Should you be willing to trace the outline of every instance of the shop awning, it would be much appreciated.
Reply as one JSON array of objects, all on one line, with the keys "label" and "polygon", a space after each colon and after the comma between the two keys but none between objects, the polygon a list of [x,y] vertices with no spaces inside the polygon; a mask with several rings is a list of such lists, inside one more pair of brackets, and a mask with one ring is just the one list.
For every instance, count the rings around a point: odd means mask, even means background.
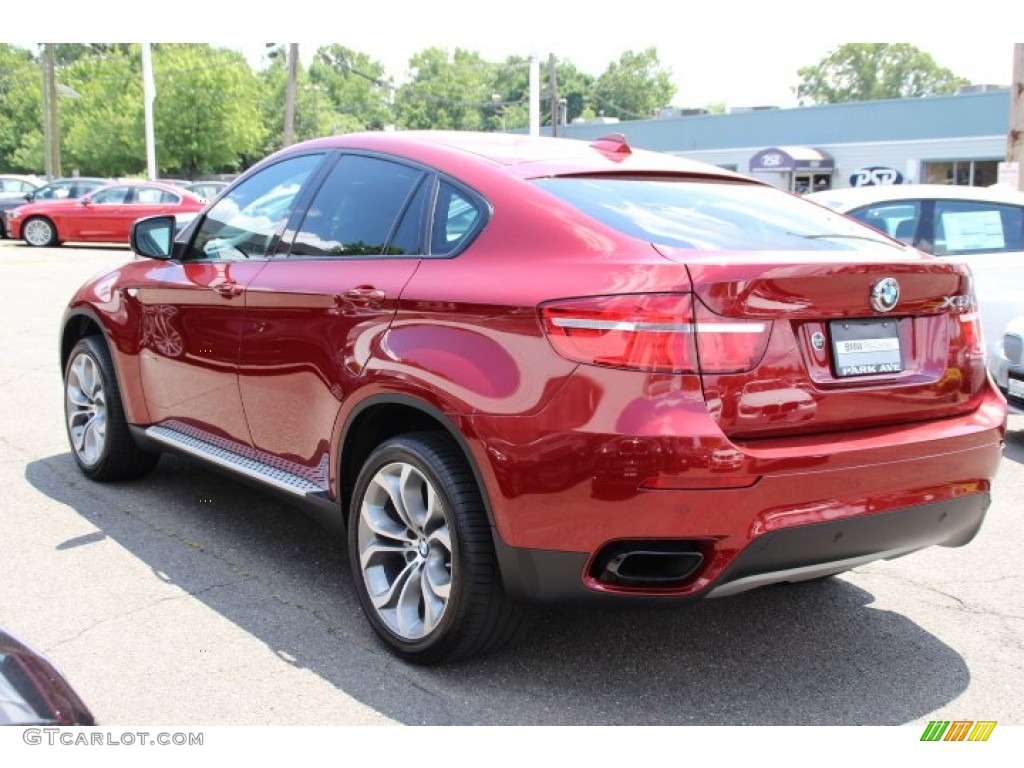
[{"label": "shop awning", "polygon": [[834,170],[834,161],[830,156],[820,150],[809,147],[795,146],[765,148],[751,158],[749,168],[751,172],[787,172],[811,170],[830,171]]}]

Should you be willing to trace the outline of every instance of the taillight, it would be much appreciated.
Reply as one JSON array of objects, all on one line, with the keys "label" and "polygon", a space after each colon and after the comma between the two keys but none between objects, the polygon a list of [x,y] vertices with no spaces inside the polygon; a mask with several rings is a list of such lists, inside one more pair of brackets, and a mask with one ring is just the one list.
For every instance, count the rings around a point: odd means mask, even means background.
[{"label": "taillight", "polygon": [[968,354],[982,356],[986,355],[982,325],[973,284],[973,278],[968,267],[964,266],[964,273],[961,282],[961,293],[946,300],[947,306],[952,309],[957,322],[960,338]]},{"label": "taillight", "polygon": [[617,296],[602,296],[553,302],[539,307],[543,326],[555,349],[562,356],[578,362],[659,372],[688,373],[735,373],[753,369],[763,354],[770,334],[771,322],[735,320],[714,315],[688,294],[632,294]]},{"label": "taillight", "polygon": [[544,329],[557,352],[564,357],[579,362],[660,372],[697,372],[697,361],[692,322],[691,296],[687,294],[646,294],[596,297],[555,302],[541,306],[540,311]]},{"label": "taillight", "polygon": [[960,327],[961,336],[969,354],[983,356],[986,354],[984,346],[984,341],[983,332],[981,324],[980,313],[976,310],[958,315]]},{"label": "taillight", "polygon": [[741,373],[752,370],[760,361],[768,344],[771,330],[771,320],[738,320],[715,315],[698,301],[695,301],[697,341],[700,372],[707,374]]}]

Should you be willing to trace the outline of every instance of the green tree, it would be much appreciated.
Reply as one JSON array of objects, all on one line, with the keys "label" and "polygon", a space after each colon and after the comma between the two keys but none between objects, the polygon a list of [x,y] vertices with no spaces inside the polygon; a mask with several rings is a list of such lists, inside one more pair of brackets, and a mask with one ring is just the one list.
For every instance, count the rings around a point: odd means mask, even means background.
[{"label": "green tree", "polygon": [[118,176],[137,174],[146,169],[145,153],[141,65],[138,52],[115,50],[99,55],[88,53],[77,57],[59,69],[59,81],[75,90],[78,97],[60,100],[60,121],[62,133],[62,166],[68,171],[76,168],[84,175]]},{"label": "green tree", "polygon": [[131,55],[132,51],[132,45],[127,43],[59,43],[54,45],[54,57],[58,67],[71,64],[81,59],[114,54]]},{"label": "green tree", "polygon": [[625,51],[618,60],[611,63],[597,79],[591,93],[591,106],[601,114],[622,118],[650,118],[657,108],[670,104],[675,94],[671,71],[660,64],[656,48],[652,47],[639,52]]},{"label": "green tree", "polygon": [[42,126],[42,79],[41,68],[30,51],[5,44],[0,44],[0,163],[5,171],[14,172],[42,173],[44,165]]},{"label": "green tree", "polygon": [[490,105],[482,108],[485,127],[489,130],[510,130],[527,127],[529,123],[529,58],[521,56],[509,56],[504,62],[493,66],[488,88],[490,92]]},{"label": "green tree", "polygon": [[390,104],[393,87],[383,65],[366,54],[335,44],[318,49],[310,64],[308,72],[310,85],[327,96],[335,113],[333,133],[364,130],[380,130],[393,122]]},{"label": "green tree", "polygon": [[266,134],[259,107],[262,91],[260,82],[240,53],[203,44],[165,44],[154,47],[153,66],[157,97],[154,105],[158,163],[162,173],[193,178],[200,175],[238,170],[243,161],[261,154]]},{"label": "green tree", "polygon": [[571,122],[578,117],[582,117],[594,98],[593,93],[596,81],[594,77],[579,70],[574,64],[567,60],[558,60],[556,64],[557,87],[559,99],[566,99],[567,113],[567,121]]},{"label": "green tree", "polygon": [[496,66],[484,61],[478,53],[458,48],[451,55],[446,50],[434,47],[413,54],[408,64],[413,78],[398,89],[395,99],[396,120],[399,127],[409,129],[437,129],[482,130],[493,126],[495,110],[491,87]]},{"label": "green tree", "polygon": [[919,97],[953,93],[957,87],[968,83],[968,81],[939,66],[930,55],[907,43],[848,43],[831,52],[817,64],[799,69],[797,73],[801,80],[795,91],[801,104],[827,104],[882,99]]},{"label": "green tree", "polygon": [[[298,70],[293,129],[295,143],[331,134],[360,130],[362,126],[347,115],[337,113],[329,96],[329,87],[313,83],[308,70],[301,67],[301,56]],[[281,46],[271,54],[270,64],[260,74],[262,96],[260,101],[264,127],[264,154],[281,149],[283,142],[284,116],[287,82],[287,63],[286,46]]]}]

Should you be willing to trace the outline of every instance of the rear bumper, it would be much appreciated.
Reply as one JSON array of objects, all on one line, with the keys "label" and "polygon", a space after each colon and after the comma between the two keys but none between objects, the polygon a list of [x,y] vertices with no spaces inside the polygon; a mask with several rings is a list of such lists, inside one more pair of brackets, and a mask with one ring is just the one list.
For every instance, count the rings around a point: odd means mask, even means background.
[{"label": "rear bumper", "polygon": [[[864,429],[741,441],[726,438],[699,393],[680,386],[670,390],[665,403],[633,410],[617,401],[633,395],[626,384],[605,389],[614,416],[558,410],[556,403],[534,417],[475,416],[473,449],[492,516],[502,576],[508,590],[519,597],[549,602],[594,598],[661,601],[727,594],[780,580],[798,580],[841,571],[874,559],[895,557],[934,544],[954,546],[966,543],[981,524],[1001,458],[1006,424],[1006,402],[994,387],[987,387],[975,410],[942,418]],[[569,403],[587,403],[585,391]]]},{"label": "rear bumper", "polygon": [[896,558],[933,545],[953,547],[966,545],[979,531],[990,503],[990,493],[983,492],[949,500],[835,521],[793,527],[764,534],[747,545],[714,581],[699,590],[684,594],[671,590],[660,593],[647,589],[613,591],[594,588],[594,559],[583,553],[536,550],[499,545],[498,554],[507,590],[520,599],[546,603],[642,605],[685,602],[704,597],[723,597],[774,583],[800,581],[841,572],[875,560]]}]

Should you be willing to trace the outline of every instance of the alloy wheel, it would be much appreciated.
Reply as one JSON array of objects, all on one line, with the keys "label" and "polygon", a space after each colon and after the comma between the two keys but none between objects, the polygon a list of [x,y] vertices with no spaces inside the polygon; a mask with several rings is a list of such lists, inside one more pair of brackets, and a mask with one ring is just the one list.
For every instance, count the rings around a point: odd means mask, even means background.
[{"label": "alloy wheel", "polygon": [[437,628],[448,606],[453,581],[458,575],[453,566],[450,524],[443,500],[435,487],[417,467],[405,462],[393,462],[382,467],[371,479],[360,502],[358,525],[358,547],[359,569],[374,610],[389,630],[406,642],[424,638]]},{"label": "alloy wheel", "polygon": [[53,241],[53,227],[46,221],[42,219],[33,219],[25,224],[23,234],[26,241],[33,246],[46,247]]},{"label": "alloy wheel", "polygon": [[107,397],[98,363],[90,356],[81,352],[74,359],[69,367],[66,385],[66,416],[73,449],[85,465],[92,466],[100,462],[106,443],[107,411]]}]

